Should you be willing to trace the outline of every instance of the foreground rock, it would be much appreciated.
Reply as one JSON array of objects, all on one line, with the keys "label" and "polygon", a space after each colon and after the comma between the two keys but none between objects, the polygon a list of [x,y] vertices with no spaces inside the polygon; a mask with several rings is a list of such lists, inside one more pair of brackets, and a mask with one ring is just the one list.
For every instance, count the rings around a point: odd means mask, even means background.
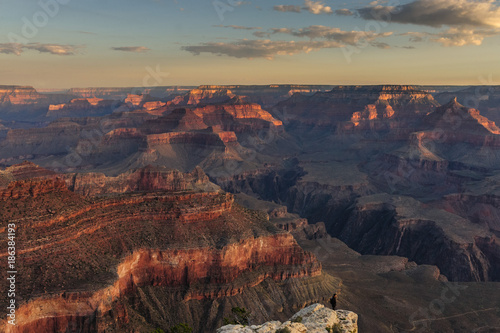
[{"label": "foreground rock", "polygon": [[358,326],[358,315],[353,312],[345,310],[339,310],[335,311],[325,307],[320,304],[314,304],[302,309],[285,322],[275,321],[267,322],[261,325],[244,326],[240,325],[226,325],[217,330],[217,333],[248,333],[255,332],[259,333],[270,332],[276,332],[280,330],[284,332],[296,333],[313,332],[321,333],[333,330],[333,332],[352,333],[357,332]]}]

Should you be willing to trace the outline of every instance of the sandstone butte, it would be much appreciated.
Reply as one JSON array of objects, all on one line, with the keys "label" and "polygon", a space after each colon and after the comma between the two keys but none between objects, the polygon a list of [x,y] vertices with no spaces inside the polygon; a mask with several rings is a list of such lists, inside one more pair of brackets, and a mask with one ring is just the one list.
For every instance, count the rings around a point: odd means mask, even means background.
[{"label": "sandstone butte", "polygon": [[38,103],[42,100],[46,99],[46,96],[39,94],[33,87],[27,86],[6,86],[0,85],[0,106],[5,104],[10,105],[29,104]]},{"label": "sandstone butte", "polygon": [[[4,318],[0,323],[0,330],[8,333],[29,332],[66,332],[75,329],[80,332],[148,332],[157,327],[169,327],[184,321],[198,331],[214,331],[222,325],[222,319],[235,305],[254,310],[255,319],[261,322],[275,318],[285,319],[305,305],[320,301],[338,287],[338,281],[322,273],[321,266],[314,255],[301,249],[291,234],[278,229],[269,222],[266,214],[246,209],[234,203],[233,196],[211,183],[200,168],[187,173],[156,167],[147,167],[114,177],[96,173],[82,174],[57,174],[27,162],[0,171],[0,208],[6,220],[16,224],[17,268],[20,273],[17,300],[16,326],[7,325]],[[7,290],[6,279],[1,279],[2,290]],[[2,295],[1,306],[6,306],[6,295]]]}]

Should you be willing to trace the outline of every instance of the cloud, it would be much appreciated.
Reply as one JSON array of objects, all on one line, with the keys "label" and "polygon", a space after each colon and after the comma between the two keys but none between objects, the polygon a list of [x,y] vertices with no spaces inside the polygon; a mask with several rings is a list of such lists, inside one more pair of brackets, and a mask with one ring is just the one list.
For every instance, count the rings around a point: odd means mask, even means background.
[{"label": "cloud", "polygon": [[20,55],[22,52],[22,44],[16,43],[0,43],[0,53],[5,54],[11,54]]},{"label": "cloud", "polygon": [[425,39],[429,34],[424,32],[407,32],[400,35],[405,36],[409,36],[409,41],[412,42],[423,42]]},{"label": "cloud", "polygon": [[438,43],[446,47],[457,47],[471,45],[481,45],[485,38],[494,36],[500,33],[498,30],[492,29],[475,29],[457,28],[453,27],[445,31],[435,33],[421,32],[408,32],[401,35],[410,36],[410,42],[420,42],[428,40]]},{"label": "cloud", "polygon": [[382,49],[389,49],[391,48],[389,44],[382,42],[373,42],[369,44],[374,47],[376,47]]},{"label": "cloud", "polygon": [[324,5],[321,1],[305,0],[303,7],[294,5],[277,5],[272,8],[276,11],[300,13],[304,10],[316,15],[323,14],[332,14],[333,12],[332,7]]},{"label": "cloud", "polygon": [[493,36],[499,33],[497,31],[485,30],[481,31],[470,29],[451,28],[447,31],[435,34],[431,38],[432,41],[439,43],[446,47],[457,46],[475,45],[477,46],[482,44],[484,38]]},{"label": "cloud", "polygon": [[256,30],[263,29],[260,27],[250,27],[234,25],[213,25],[213,27],[230,28],[238,30]]},{"label": "cloud", "polygon": [[323,49],[332,48],[339,48],[344,46],[336,41],[282,41],[260,40],[240,40],[235,42],[221,43],[208,42],[193,46],[185,46],[181,49],[190,52],[196,55],[203,53],[210,53],[218,55],[222,55],[239,58],[265,58],[271,60],[277,55],[292,55],[302,53],[306,53]]},{"label": "cloud", "polygon": [[315,25],[299,29],[279,28],[274,28],[270,30],[269,34],[288,34],[297,37],[306,37],[312,40],[315,39],[323,39],[351,45],[356,45],[361,42],[371,42],[379,38],[389,37],[393,34],[392,32],[376,33],[372,31],[344,31],[338,28],[334,28],[320,25]]},{"label": "cloud", "polygon": [[375,5],[370,7],[366,7],[358,10],[361,17],[367,20],[389,21],[406,24],[424,25],[434,27],[441,27],[445,25],[453,27],[473,27],[500,28],[500,8],[495,0],[416,0],[412,2],[398,7],[390,6]]},{"label": "cloud", "polygon": [[75,55],[82,46],[69,45],[53,44],[31,43],[27,44],[15,43],[0,43],[0,53],[7,54],[11,54],[20,55],[26,50],[33,50],[37,51],[41,53],[47,53],[55,55]]},{"label": "cloud", "polygon": [[270,33],[262,31],[257,31],[253,32],[253,35],[259,38],[268,38],[270,37]]},{"label": "cloud", "polygon": [[332,8],[328,6],[326,6],[320,1],[305,0],[305,5],[303,9],[307,10],[311,13],[316,14],[332,14],[333,12]]},{"label": "cloud", "polygon": [[335,11],[335,14],[341,16],[353,16],[355,13],[352,11],[348,9],[339,9]]},{"label": "cloud", "polygon": [[143,53],[149,51],[150,49],[146,47],[142,46],[129,46],[127,47],[113,47],[110,49],[117,51],[132,52],[139,53]]},{"label": "cloud", "polygon": [[290,12],[299,13],[301,12],[301,8],[300,6],[288,5],[277,5],[272,8],[276,11],[283,12]]}]

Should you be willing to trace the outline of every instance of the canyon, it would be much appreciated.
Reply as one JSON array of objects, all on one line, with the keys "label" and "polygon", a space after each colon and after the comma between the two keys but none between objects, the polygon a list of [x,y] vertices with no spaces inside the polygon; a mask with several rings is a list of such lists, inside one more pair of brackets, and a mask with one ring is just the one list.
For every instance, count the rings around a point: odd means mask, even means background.
[{"label": "canyon", "polygon": [[[108,331],[128,332],[168,324],[175,325],[174,319],[185,320],[197,330],[203,320],[211,327],[220,326],[225,306],[219,308],[217,313],[209,314],[203,308],[208,304],[232,303],[234,296],[252,293],[286,292],[278,282],[294,283],[296,296],[287,295],[288,301],[280,315],[289,314],[303,302],[309,302],[334,289],[335,279],[321,274],[321,265],[313,255],[302,250],[291,235],[274,227],[261,212],[246,209],[234,203],[233,195],[222,192],[199,168],[190,174],[158,168],[147,168],[113,179],[93,174],[62,175],[47,171],[29,162],[4,171],[4,177],[13,179],[2,191],[2,211],[10,223],[16,223],[17,265],[22,274],[23,287],[16,298],[22,303],[17,309],[17,326],[2,324],[5,332],[56,331],[66,331],[76,324],[81,332]],[[162,300],[163,315],[151,307],[146,315],[139,304],[148,304],[159,296]],[[191,310],[185,313],[174,302],[183,302]],[[265,320],[270,314],[263,310],[260,316]],[[138,326],[137,321],[142,315],[146,322]],[[276,286],[262,290],[262,283]]]},{"label": "canyon", "polygon": [[[385,85],[371,86],[327,86],[289,85],[243,86],[233,85],[142,89],[70,89],[44,102],[43,123],[16,127],[7,119],[3,121],[5,137],[0,137],[0,204],[6,221],[19,221],[20,263],[29,287],[22,293],[18,332],[28,332],[39,324],[51,331],[63,331],[74,324],[85,332],[126,332],[129,326],[148,333],[158,327],[167,328],[184,321],[201,333],[200,322],[209,322],[209,331],[215,331],[234,306],[251,309],[255,325],[272,320],[284,321],[307,304],[325,303],[334,291],[341,289],[340,305],[359,314],[359,330],[373,332],[411,330],[425,322],[428,331],[470,332],[475,328],[474,319],[491,328],[498,324],[499,243],[500,130],[494,104],[494,86],[489,101],[470,108],[467,102],[475,88]],[[448,303],[442,315],[455,320],[408,321],[411,316],[440,296],[442,289],[460,285],[459,302]],[[471,319],[464,307],[485,312],[483,317]],[[34,107],[27,96],[24,108]],[[52,102],[67,93],[67,100]],[[25,96],[36,93],[28,89]]]}]

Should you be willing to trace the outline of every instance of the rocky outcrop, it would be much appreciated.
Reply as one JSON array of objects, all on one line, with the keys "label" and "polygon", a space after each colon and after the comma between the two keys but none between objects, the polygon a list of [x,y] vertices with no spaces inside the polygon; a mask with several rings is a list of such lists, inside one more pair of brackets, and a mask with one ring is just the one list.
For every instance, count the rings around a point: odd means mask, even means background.
[{"label": "rocky outcrop", "polygon": [[278,128],[282,126],[282,122],[276,119],[268,112],[262,109],[260,105],[247,103],[241,104],[228,104],[214,105],[210,105],[196,108],[192,111],[201,118],[203,119],[203,122],[209,126],[220,126],[225,130],[229,130],[237,132],[242,132],[246,130],[257,130],[273,126]]},{"label": "rocky outcrop", "polygon": [[434,128],[442,128],[443,130],[447,130],[486,135],[496,134],[500,134],[500,129],[495,124],[495,122],[491,121],[485,117],[481,116],[479,111],[475,109],[467,108],[462,105],[454,98],[448,103],[436,109],[436,111],[428,115],[425,119],[425,123]]},{"label": "rocky outcrop", "polygon": [[174,98],[172,102],[177,105],[195,105],[203,103],[221,103],[226,102],[235,96],[229,89],[225,89],[222,87],[216,87],[212,88],[208,86],[203,86],[197,89],[193,89],[183,96],[179,96]]},{"label": "rocky outcrop", "polygon": [[48,95],[44,95],[37,92],[33,87],[27,86],[0,86],[0,119],[5,120],[12,120],[26,122],[37,122],[47,111],[48,105],[55,102],[61,103],[70,99],[68,96]]},{"label": "rocky outcrop", "polygon": [[208,125],[204,123],[203,119],[191,110],[183,108],[184,109],[176,109],[167,115],[151,120],[144,122],[141,126],[142,132],[150,134],[159,134],[174,131],[186,131],[199,130],[208,128]]},{"label": "rocky outcrop", "polygon": [[0,172],[0,200],[16,200],[31,197],[35,198],[54,191],[63,191],[67,189],[63,179],[53,172],[49,170],[40,167],[30,162],[24,162],[24,163],[7,168]]},{"label": "rocky outcrop", "polygon": [[205,146],[219,146],[223,147],[227,144],[238,142],[234,132],[217,132],[219,133],[201,132],[196,133],[190,132],[172,132],[169,133],[146,135],[146,143],[148,148],[155,148],[153,147],[169,144],[189,144]]},{"label": "rocky outcrop", "polygon": [[33,87],[29,86],[0,86],[0,105],[19,105],[34,104],[38,103],[42,100],[47,98],[43,95],[39,94]]},{"label": "rocky outcrop", "polygon": [[158,109],[163,107],[167,105],[167,103],[166,102],[158,101],[148,101],[150,102],[145,102],[142,106],[142,108],[148,111],[150,111]]},{"label": "rocky outcrop", "polygon": [[159,167],[148,166],[135,171],[129,171],[116,177],[108,177],[101,173],[88,173],[66,174],[64,176],[67,185],[70,190],[86,196],[94,196],[106,194],[119,194],[129,192],[179,191],[211,189],[217,192],[217,187],[209,182],[208,177],[199,167],[189,173],[182,173],[176,170],[171,170]]},{"label": "rocky outcrop", "polygon": [[227,325],[218,329],[216,333],[236,333],[269,332],[286,331],[292,333],[304,332],[317,333],[329,332],[350,333],[356,333],[358,329],[358,315],[350,311],[344,310],[332,310],[320,304],[313,304],[301,310],[283,323],[279,321],[273,321],[258,325],[243,326],[241,325]]},{"label": "rocky outcrop", "polygon": [[138,95],[134,94],[128,94],[124,101],[124,103],[131,106],[132,108],[137,107],[141,107],[146,103],[154,100],[154,99],[151,95],[147,94],[142,94]]},{"label": "rocky outcrop", "polygon": [[459,103],[467,107],[479,110],[481,114],[494,121],[500,123],[499,103],[500,101],[500,86],[486,85],[474,86],[458,89],[447,89],[435,95],[437,101],[442,104],[445,104],[456,97]]},{"label": "rocky outcrop", "polygon": [[55,191],[62,191],[66,189],[66,185],[63,179],[56,178],[54,179],[40,179],[32,180],[16,181],[11,183],[5,188],[0,188],[0,200],[4,200],[21,199],[29,197],[35,197],[42,196],[47,193]]}]

